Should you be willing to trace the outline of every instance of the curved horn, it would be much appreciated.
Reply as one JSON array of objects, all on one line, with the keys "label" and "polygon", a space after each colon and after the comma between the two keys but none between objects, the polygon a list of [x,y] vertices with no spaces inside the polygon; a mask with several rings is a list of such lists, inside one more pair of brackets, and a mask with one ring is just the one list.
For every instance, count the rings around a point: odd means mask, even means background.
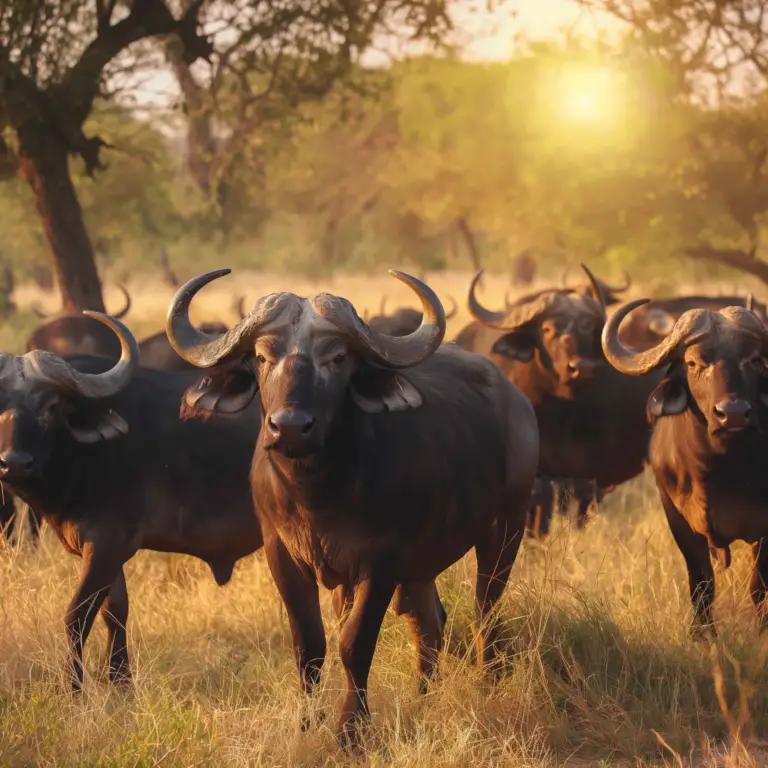
[{"label": "curved horn", "polygon": [[193,325],[189,318],[189,306],[195,295],[206,285],[217,279],[230,273],[231,269],[220,269],[195,277],[183,285],[174,296],[169,307],[166,323],[166,333],[173,349],[186,361],[200,368],[208,368],[214,366],[222,359],[238,350],[248,346],[264,324],[274,319],[285,306],[283,298],[286,294],[273,294],[261,298],[248,315],[233,328],[218,335],[204,333]]},{"label": "curved horn", "polygon": [[635,309],[648,303],[651,299],[639,299],[627,303],[618,308],[607,321],[603,329],[601,339],[604,354],[614,368],[628,375],[643,375],[665,363],[674,353],[681,341],[687,339],[696,331],[706,330],[699,327],[707,316],[706,310],[697,309],[687,311],[678,319],[669,335],[653,348],[640,352],[634,352],[627,349],[619,341],[618,332],[621,321]]},{"label": "curved horn", "polygon": [[231,269],[219,269],[193,278],[179,288],[170,304],[166,321],[166,334],[174,350],[184,359],[196,366],[206,368],[214,365],[232,349],[229,340],[232,331],[216,336],[204,333],[194,326],[189,319],[189,307],[194,296],[207,284],[230,273]]},{"label": "curved horn", "polygon": [[475,288],[482,273],[481,270],[475,277],[470,287],[468,303],[470,312],[481,324],[499,330],[513,331],[528,323],[535,321],[562,299],[562,295],[555,291],[548,291],[514,304],[502,312],[491,312],[480,305],[474,294]]},{"label": "curved horn", "polygon": [[245,308],[245,295],[240,295],[237,299],[235,303],[235,309],[238,316],[240,320],[244,320],[247,315]]},{"label": "curved horn", "polygon": [[112,314],[112,317],[119,319],[123,318],[130,310],[131,306],[131,298],[129,293],[124,285],[120,284],[116,287],[123,293],[125,303],[123,309],[118,312]]},{"label": "curved horn", "polygon": [[338,299],[325,293],[312,298],[314,309],[355,337],[359,345],[360,353],[373,362],[388,368],[407,368],[416,365],[431,356],[440,346],[446,331],[446,318],[444,309],[438,297],[428,285],[414,277],[396,270],[390,270],[390,274],[405,284],[415,292],[422,305],[422,321],[418,328],[409,335],[397,337],[377,332],[365,325],[357,318],[352,326],[338,310]]},{"label": "curved horn", "polygon": [[379,309],[379,313],[380,315],[384,315],[386,314],[386,310],[387,296],[388,295],[384,294],[381,299]]},{"label": "curved horn", "polygon": [[448,312],[446,312],[446,320],[453,319],[451,318],[455,317],[458,311],[458,305],[454,298],[449,294],[447,297],[451,303],[452,309]]},{"label": "curved horn", "polygon": [[89,374],[78,371],[58,355],[38,350],[30,353],[24,357],[38,374],[68,392],[92,399],[106,398],[116,394],[127,386],[138,364],[139,354],[138,343],[129,329],[115,317],[96,312],[84,311],[84,315],[108,326],[118,337],[121,347],[121,357],[112,369],[99,374]]},{"label": "curved horn", "polygon": [[606,309],[605,298],[600,284],[584,263],[580,265],[586,274],[589,282],[592,297],[598,305],[601,314],[604,320],[606,315]]},{"label": "curved horn", "polygon": [[473,279],[469,289],[468,300],[468,306],[470,312],[474,318],[484,325],[495,328],[500,326],[507,316],[508,311],[495,312],[488,310],[480,304],[476,297],[475,292],[478,285],[482,277],[484,271],[480,270]]}]

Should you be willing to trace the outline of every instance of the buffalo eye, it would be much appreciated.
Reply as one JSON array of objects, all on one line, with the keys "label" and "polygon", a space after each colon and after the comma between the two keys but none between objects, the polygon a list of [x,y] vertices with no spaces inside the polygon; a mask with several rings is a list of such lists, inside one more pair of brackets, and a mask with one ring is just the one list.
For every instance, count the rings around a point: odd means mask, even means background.
[{"label": "buffalo eye", "polygon": [[762,370],[764,367],[764,360],[762,356],[758,354],[749,359],[750,364],[758,370]]},{"label": "buffalo eye", "polygon": [[346,354],[344,353],[338,353],[333,359],[333,363],[340,366],[341,365],[346,361]]},{"label": "buffalo eye", "polygon": [[60,401],[58,397],[51,397],[41,404],[37,412],[46,419],[53,416]]},{"label": "buffalo eye", "polygon": [[693,370],[697,368],[697,364],[696,361],[692,360],[688,360],[686,364],[689,370]]},{"label": "buffalo eye", "polygon": [[545,338],[552,338],[555,334],[555,330],[554,326],[548,324],[542,326],[542,332]]},{"label": "buffalo eye", "polygon": [[256,357],[257,362],[261,365],[262,364],[266,363],[266,357],[262,354],[258,354]]}]

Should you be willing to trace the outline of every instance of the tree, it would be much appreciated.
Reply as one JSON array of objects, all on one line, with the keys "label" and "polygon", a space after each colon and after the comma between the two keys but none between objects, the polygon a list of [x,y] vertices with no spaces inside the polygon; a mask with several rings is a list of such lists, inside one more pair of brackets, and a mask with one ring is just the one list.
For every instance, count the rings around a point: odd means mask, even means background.
[{"label": "tree", "polygon": [[[204,0],[191,0],[183,14],[175,17],[165,0],[97,0],[19,1],[0,4],[0,135],[12,130],[19,169],[33,191],[42,224],[54,258],[64,308],[69,311],[92,309],[103,311],[104,306],[92,247],[70,172],[69,157],[80,157],[91,176],[102,166],[100,154],[105,142],[98,135],[88,136],[83,128],[103,87],[110,66],[135,44],[156,36],[176,36],[189,63],[212,53],[210,41],[198,35],[198,15]],[[10,164],[11,152],[6,141],[2,157]]]},{"label": "tree", "polygon": [[315,0],[311,2],[284,0],[268,3],[237,0],[213,5],[208,11],[206,23],[213,31],[218,54],[210,71],[197,70],[189,63],[178,40],[169,39],[163,50],[182,92],[187,120],[187,162],[190,175],[216,213],[225,232],[231,229],[238,205],[253,187],[254,178],[266,182],[266,146],[277,129],[284,138],[285,128],[302,117],[300,105],[324,99],[340,82],[356,91],[376,80],[359,66],[360,58],[373,43],[388,35],[438,42],[450,27],[446,0]]},{"label": "tree", "polygon": [[768,0],[691,0],[683,3],[654,0],[638,3],[631,0],[579,0],[582,4],[601,8],[625,22],[631,38],[653,56],[660,58],[679,76],[678,97],[698,104],[696,124],[687,137],[686,170],[680,175],[680,158],[668,168],[669,174],[685,179],[688,222],[695,221],[697,229],[682,246],[683,253],[694,259],[726,266],[753,275],[768,284],[768,261],[760,257],[764,224],[768,216],[768,175],[765,162],[768,157],[768,134],[765,129],[768,105]]}]

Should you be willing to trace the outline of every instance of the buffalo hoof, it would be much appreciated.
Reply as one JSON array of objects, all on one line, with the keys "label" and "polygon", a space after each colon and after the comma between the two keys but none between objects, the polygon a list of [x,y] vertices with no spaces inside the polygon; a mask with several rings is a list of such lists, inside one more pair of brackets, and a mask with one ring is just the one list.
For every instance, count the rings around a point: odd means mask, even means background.
[{"label": "buffalo hoof", "polygon": [[77,668],[71,668],[67,670],[68,686],[69,690],[74,694],[78,694],[82,692],[83,684],[83,675],[82,668],[75,667]]}]

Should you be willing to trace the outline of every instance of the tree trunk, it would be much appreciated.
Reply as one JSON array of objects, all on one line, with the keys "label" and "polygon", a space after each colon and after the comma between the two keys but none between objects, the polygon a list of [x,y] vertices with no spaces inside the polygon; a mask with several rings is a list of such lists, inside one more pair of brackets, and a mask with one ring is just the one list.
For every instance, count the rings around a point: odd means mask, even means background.
[{"label": "tree trunk", "polygon": [[69,171],[67,150],[41,127],[42,135],[30,136],[19,135],[21,148],[20,161],[22,172],[35,193],[37,206],[53,255],[64,312],[78,313],[84,310],[105,311],[100,283],[95,263],[93,248],[83,220],[82,212]]},{"label": "tree trunk", "polygon": [[482,269],[480,261],[479,252],[475,236],[464,217],[458,219],[456,223],[458,230],[464,241],[475,272],[478,272]]}]

